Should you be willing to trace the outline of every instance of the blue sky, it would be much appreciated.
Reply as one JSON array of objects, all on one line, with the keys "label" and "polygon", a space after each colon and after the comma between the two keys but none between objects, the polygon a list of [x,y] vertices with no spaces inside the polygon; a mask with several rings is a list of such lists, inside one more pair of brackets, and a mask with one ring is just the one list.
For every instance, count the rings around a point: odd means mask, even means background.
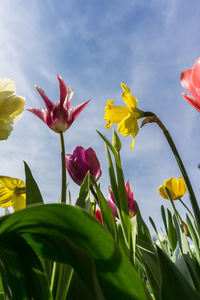
[{"label": "blue sky", "polygon": [[[112,133],[106,130],[103,118],[107,98],[113,98],[116,105],[122,105],[120,82],[124,82],[129,86],[132,92],[139,100],[139,108],[145,111],[152,111],[159,116],[172,135],[188,171],[198,199],[199,199],[199,183],[200,171],[197,167],[200,161],[199,152],[200,141],[199,136],[200,114],[184,100],[181,94],[183,90],[179,77],[182,70],[193,67],[194,62],[200,55],[200,20],[199,22],[200,6],[199,0],[185,1],[178,0],[168,1],[160,0],[82,1],[78,0],[58,1],[49,0],[39,1],[19,1],[6,0],[0,9],[0,35],[1,39],[0,56],[0,76],[15,79],[17,94],[26,97],[26,107],[44,107],[42,100],[34,88],[34,83],[42,87],[53,102],[59,99],[59,92],[56,74],[60,74],[68,85],[74,89],[72,107],[91,98],[91,102],[65,134],[66,153],[71,153],[75,146],[91,147],[96,151],[102,170],[101,185],[106,197],[109,183],[104,145],[96,132],[96,128],[110,138]],[[26,110],[23,117],[15,126],[14,130],[8,140],[0,142],[0,155],[1,174],[24,179],[23,159],[30,167],[43,195],[45,202],[57,202],[60,192],[60,165],[59,136],[50,130],[42,122]],[[133,188],[135,197],[146,221],[149,215],[161,226],[160,205],[169,206],[168,202],[158,195],[157,188],[165,179],[181,175],[166,141],[156,125],[150,124],[141,129],[137,137],[134,149],[130,151],[131,137],[121,137],[123,146],[121,155],[125,173],[125,177]],[[69,187],[75,202],[78,190],[76,185],[69,178]],[[189,204],[188,196],[183,199]]]}]

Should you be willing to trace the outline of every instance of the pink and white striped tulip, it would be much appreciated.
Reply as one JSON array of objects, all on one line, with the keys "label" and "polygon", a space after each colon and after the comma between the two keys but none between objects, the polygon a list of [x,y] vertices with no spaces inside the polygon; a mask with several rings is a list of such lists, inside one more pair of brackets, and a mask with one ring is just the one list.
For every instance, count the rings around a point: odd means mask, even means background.
[{"label": "pink and white striped tulip", "polygon": [[57,76],[59,82],[60,94],[60,99],[57,103],[53,103],[46,95],[44,91],[38,86],[35,86],[36,90],[38,91],[44,102],[46,106],[46,110],[41,109],[37,108],[32,108],[26,109],[31,112],[41,119],[47,126],[57,133],[65,132],[69,128],[80,113],[83,110],[90,100],[73,107],[69,110],[71,100],[73,95],[73,91],[71,87],[67,87],[60,75]]}]

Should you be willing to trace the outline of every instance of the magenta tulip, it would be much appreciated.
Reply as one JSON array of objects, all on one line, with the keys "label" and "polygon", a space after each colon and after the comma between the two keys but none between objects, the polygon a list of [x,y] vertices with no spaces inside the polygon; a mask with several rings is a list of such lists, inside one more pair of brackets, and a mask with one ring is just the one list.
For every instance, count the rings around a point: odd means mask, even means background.
[{"label": "magenta tulip", "polygon": [[90,171],[90,173],[94,178],[97,181],[101,175],[101,171],[99,162],[95,152],[92,148],[85,149],[82,147],[78,146],[73,150],[72,154],[66,154],[66,167],[67,171],[74,182],[75,182],[79,185],[81,185],[88,171]]},{"label": "magenta tulip", "polygon": [[181,83],[182,85],[193,97],[190,96],[184,93],[182,93],[183,97],[192,105],[199,111],[200,111],[200,56],[196,61],[192,69],[188,69],[183,71],[180,76]]},{"label": "magenta tulip", "polygon": [[67,87],[60,75],[57,76],[59,82],[60,92],[60,100],[56,104],[51,101],[46,95],[44,91],[40,87],[34,86],[39,93],[46,105],[46,110],[35,108],[26,109],[31,112],[41,119],[47,126],[57,133],[65,132],[69,128],[73,122],[88,103],[90,100],[71,108],[69,111],[69,108],[73,93],[72,87]]},{"label": "magenta tulip", "polygon": [[[129,214],[130,218],[134,217],[136,213],[136,204],[133,196],[133,192],[130,187],[129,182],[128,180],[126,183],[125,189],[126,187],[126,193],[128,205],[129,210]],[[117,207],[116,207],[114,198],[112,189],[109,185],[109,191],[110,199],[108,200],[107,201],[112,211],[114,216],[118,218]]]}]

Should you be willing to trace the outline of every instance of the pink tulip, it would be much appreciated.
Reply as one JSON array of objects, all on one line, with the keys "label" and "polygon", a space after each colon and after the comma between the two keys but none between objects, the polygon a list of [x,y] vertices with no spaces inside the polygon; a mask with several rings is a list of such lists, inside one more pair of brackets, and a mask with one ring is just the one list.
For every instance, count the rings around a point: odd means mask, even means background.
[{"label": "pink tulip", "polygon": [[95,152],[92,148],[85,149],[82,147],[78,146],[73,150],[72,154],[66,154],[66,167],[67,171],[74,182],[75,182],[79,185],[81,185],[88,171],[90,171],[90,173],[94,178],[97,181],[101,175],[101,171],[99,162]]},{"label": "pink tulip", "polygon": [[73,122],[88,103],[90,100],[71,108],[69,111],[69,108],[73,93],[72,87],[67,87],[60,75],[57,76],[59,82],[60,92],[60,100],[56,104],[51,101],[46,95],[44,91],[40,87],[34,86],[39,93],[46,105],[46,110],[35,108],[26,109],[31,112],[41,119],[46,125],[54,131],[58,133],[64,132],[70,127]]},{"label": "pink tulip", "polygon": [[181,83],[182,85],[193,97],[190,96],[184,93],[182,93],[183,97],[192,105],[199,111],[200,111],[200,56],[196,61],[192,69],[188,69],[183,71],[180,76]]},{"label": "pink tulip", "polygon": [[[129,181],[127,181],[126,184],[125,189],[126,187],[126,194],[128,203],[129,213],[130,218],[134,217],[136,213],[136,204],[134,199],[132,190],[131,189],[129,183]],[[108,187],[109,191],[110,199],[108,200],[107,201],[112,211],[114,216],[118,218],[117,207],[116,207],[114,198],[113,193],[111,186]]]}]

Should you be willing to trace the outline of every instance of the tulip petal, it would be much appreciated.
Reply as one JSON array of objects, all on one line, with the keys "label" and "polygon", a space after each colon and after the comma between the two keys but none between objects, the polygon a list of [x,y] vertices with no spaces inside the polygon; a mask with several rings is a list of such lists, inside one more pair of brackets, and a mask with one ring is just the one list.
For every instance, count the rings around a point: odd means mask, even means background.
[{"label": "tulip petal", "polygon": [[89,171],[90,169],[90,174],[94,177],[96,181],[100,178],[101,174],[101,170],[99,162],[95,152],[92,148],[89,148],[85,150],[85,160],[88,166]]},{"label": "tulip petal", "polygon": [[200,111],[200,102],[197,102],[195,99],[188,95],[184,93],[182,93],[182,95],[187,101],[189,103],[193,106],[199,111]]},{"label": "tulip petal", "polygon": [[85,106],[91,101],[89,100],[76,106],[72,108],[70,112],[69,121],[68,121],[70,125],[73,123],[73,122],[78,116],[85,107]]},{"label": "tulip petal", "polygon": [[28,108],[30,109],[26,109],[31,112],[41,119],[45,124],[46,122],[46,118],[47,112],[42,109],[34,108]]},{"label": "tulip petal", "polygon": [[192,73],[191,76],[193,84],[196,88],[200,88],[200,56],[196,61],[192,69]]},{"label": "tulip petal", "polygon": [[65,100],[67,95],[67,87],[61,76],[57,74],[58,82],[59,80],[60,95],[60,105],[63,106]]},{"label": "tulip petal", "polygon": [[66,159],[66,167],[67,171],[74,182],[75,182],[79,185],[81,185],[86,175],[88,170],[87,169],[87,165],[78,158],[73,155],[68,154],[67,153],[65,157]]},{"label": "tulip petal", "polygon": [[45,93],[39,86],[35,85],[35,87],[38,92],[44,101],[47,109],[50,113],[51,112],[55,104],[50,100],[49,99],[46,95]]},{"label": "tulip petal", "polygon": [[118,216],[117,209],[115,203],[112,202],[114,201],[108,200],[107,201],[107,202],[111,209],[114,216],[118,218]]},{"label": "tulip petal", "polygon": [[197,93],[195,86],[193,85],[192,78],[192,69],[188,69],[184,71],[183,71],[180,76],[181,83],[184,88],[196,99],[196,101],[200,102],[200,97]]}]

